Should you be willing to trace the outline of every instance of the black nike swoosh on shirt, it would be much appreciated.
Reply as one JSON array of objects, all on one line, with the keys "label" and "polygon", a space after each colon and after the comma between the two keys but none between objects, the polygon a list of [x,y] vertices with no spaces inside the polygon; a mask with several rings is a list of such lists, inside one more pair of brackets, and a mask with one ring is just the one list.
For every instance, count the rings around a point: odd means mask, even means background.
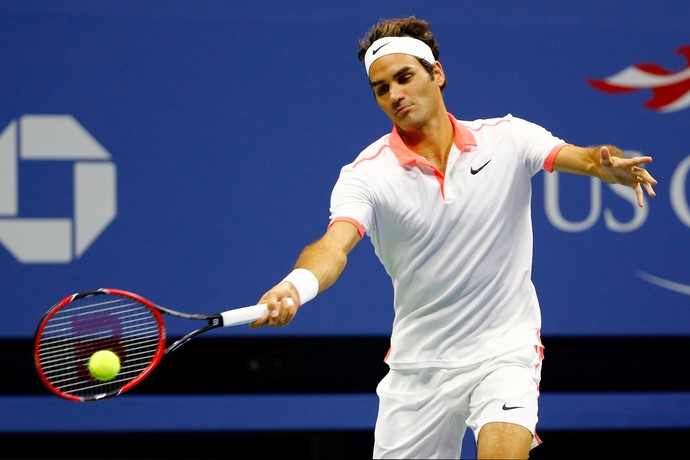
[{"label": "black nike swoosh on shirt", "polygon": [[507,406],[504,402],[504,406],[503,404],[502,409],[505,411],[516,409],[519,408],[524,408],[521,406]]},{"label": "black nike swoosh on shirt", "polygon": [[372,55],[374,55],[382,48],[391,43],[392,42],[388,42],[384,44],[377,48],[372,51]]},{"label": "black nike swoosh on shirt", "polygon": [[481,166],[479,168],[475,169],[472,167],[470,169],[471,174],[474,175],[478,173],[491,162],[491,159],[489,160]]}]

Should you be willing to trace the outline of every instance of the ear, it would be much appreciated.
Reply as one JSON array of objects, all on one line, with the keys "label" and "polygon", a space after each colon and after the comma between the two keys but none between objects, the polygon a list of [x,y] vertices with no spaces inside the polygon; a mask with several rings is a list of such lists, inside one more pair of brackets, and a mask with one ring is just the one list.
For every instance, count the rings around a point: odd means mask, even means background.
[{"label": "ear", "polygon": [[433,71],[434,75],[434,79],[440,87],[445,81],[445,74],[442,65],[438,60],[434,64],[434,69]]}]

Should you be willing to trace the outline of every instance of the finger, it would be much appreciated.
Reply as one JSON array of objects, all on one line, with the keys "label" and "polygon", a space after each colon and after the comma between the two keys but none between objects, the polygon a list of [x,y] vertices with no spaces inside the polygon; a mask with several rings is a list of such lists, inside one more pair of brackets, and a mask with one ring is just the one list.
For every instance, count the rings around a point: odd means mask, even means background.
[{"label": "finger", "polygon": [[289,324],[296,312],[296,309],[293,301],[291,297],[286,297],[280,301],[281,308],[281,312],[280,316],[279,323],[282,326]]},{"label": "finger", "polygon": [[636,177],[636,181],[643,183],[648,182],[653,185],[657,185],[657,182],[646,169],[636,166],[631,167],[631,171]]},{"label": "finger", "polygon": [[288,317],[291,319],[295,315],[297,311],[297,307],[295,303],[291,297],[287,297],[281,300],[281,306],[283,310],[287,312]]},{"label": "finger", "polygon": [[269,317],[268,316],[264,316],[249,324],[251,328],[254,329],[264,326],[268,321]]},{"label": "finger", "polygon": [[289,297],[285,299],[285,305],[289,310],[291,317],[293,317],[296,315],[298,308],[292,298]]},{"label": "finger", "polygon": [[274,308],[269,311],[269,316],[268,323],[270,327],[275,327],[279,326],[280,321],[282,313],[282,309],[278,303]]},{"label": "finger", "polygon": [[647,181],[643,181],[642,183],[641,181],[642,186],[644,187],[647,192],[648,195],[652,197],[655,197],[656,195],[651,183]]},{"label": "finger", "polygon": [[261,299],[260,303],[265,303],[268,310],[268,314],[258,320],[259,326],[266,325],[270,327],[274,326],[275,318],[280,314],[279,307],[279,303],[275,301],[275,297],[273,295],[267,296]]},{"label": "finger", "polygon": [[269,326],[274,327],[281,327],[286,325],[289,323],[296,312],[296,309],[292,310],[294,306],[294,301],[289,297],[285,297],[276,303],[274,308],[270,310],[269,317]]},{"label": "finger", "polygon": [[611,162],[611,155],[609,150],[607,146],[603,146],[600,148],[600,152],[601,164],[604,166],[610,166]]},{"label": "finger", "polygon": [[642,188],[639,183],[637,184],[636,184],[634,188],[636,192],[638,204],[639,207],[644,207],[644,194]]},{"label": "finger", "polygon": [[635,165],[645,164],[653,162],[652,161],[652,157],[646,156],[642,156],[638,157],[633,157],[629,160],[633,160]]},{"label": "finger", "polygon": [[649,172],[645,170],[643,170],[642,176],[646,182],[652,185],[657,185],[657,182],[651,174],[649,174]]},{"label": "finger", "polygon": [[657,184],[657,181],[646,170],[641,168],[636,167],[632,169],[634,173],[637,174],[636,178],[638,182],[646,191],[649,196],[653,197],[657,196],[652,186]]},{"label": "finger", "polygon": [[640,173],[646,170],[640,166],[650,162],[652,158],[646,157],[634,157],[632,158],[617,159],[617,166],[624,169],[628,168],[635,173]]}]

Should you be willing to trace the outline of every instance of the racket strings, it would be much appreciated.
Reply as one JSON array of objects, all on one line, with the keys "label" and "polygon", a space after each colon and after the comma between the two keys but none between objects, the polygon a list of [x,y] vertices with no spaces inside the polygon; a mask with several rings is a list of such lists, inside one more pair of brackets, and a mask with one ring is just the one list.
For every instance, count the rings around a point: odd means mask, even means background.
[{"label": "racket strings", "polygon": [[[38,364],[45,377],[58,391],[77,397],[90,399],[120,391],[126,385],[146,371],[156,357],[164,332],[156,314],[146,305],[129,298],[111,294],[100,294],[76,299],[56,311],[45,323],[38,344]],[[92,354],[100,350],[110,350],[119,356],[121,369],[113,379],[104,381],[94,378],[89,371],[88,364]]]}]

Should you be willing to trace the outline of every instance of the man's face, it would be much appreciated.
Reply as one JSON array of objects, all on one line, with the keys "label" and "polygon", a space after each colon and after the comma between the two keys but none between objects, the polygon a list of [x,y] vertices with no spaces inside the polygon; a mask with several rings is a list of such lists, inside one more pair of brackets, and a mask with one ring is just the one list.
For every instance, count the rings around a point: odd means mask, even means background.
[{"label": "man's face", "polygon": [[414,56],[403,54],[391,54],[380,58],[371,65],[369,79],[378,104],[394,123],[404,129],[416,129],[424,126],[431,116],[435,115],[442,103],[440,87],[443,76],[440,65],[436,65],[434,79]]}]

